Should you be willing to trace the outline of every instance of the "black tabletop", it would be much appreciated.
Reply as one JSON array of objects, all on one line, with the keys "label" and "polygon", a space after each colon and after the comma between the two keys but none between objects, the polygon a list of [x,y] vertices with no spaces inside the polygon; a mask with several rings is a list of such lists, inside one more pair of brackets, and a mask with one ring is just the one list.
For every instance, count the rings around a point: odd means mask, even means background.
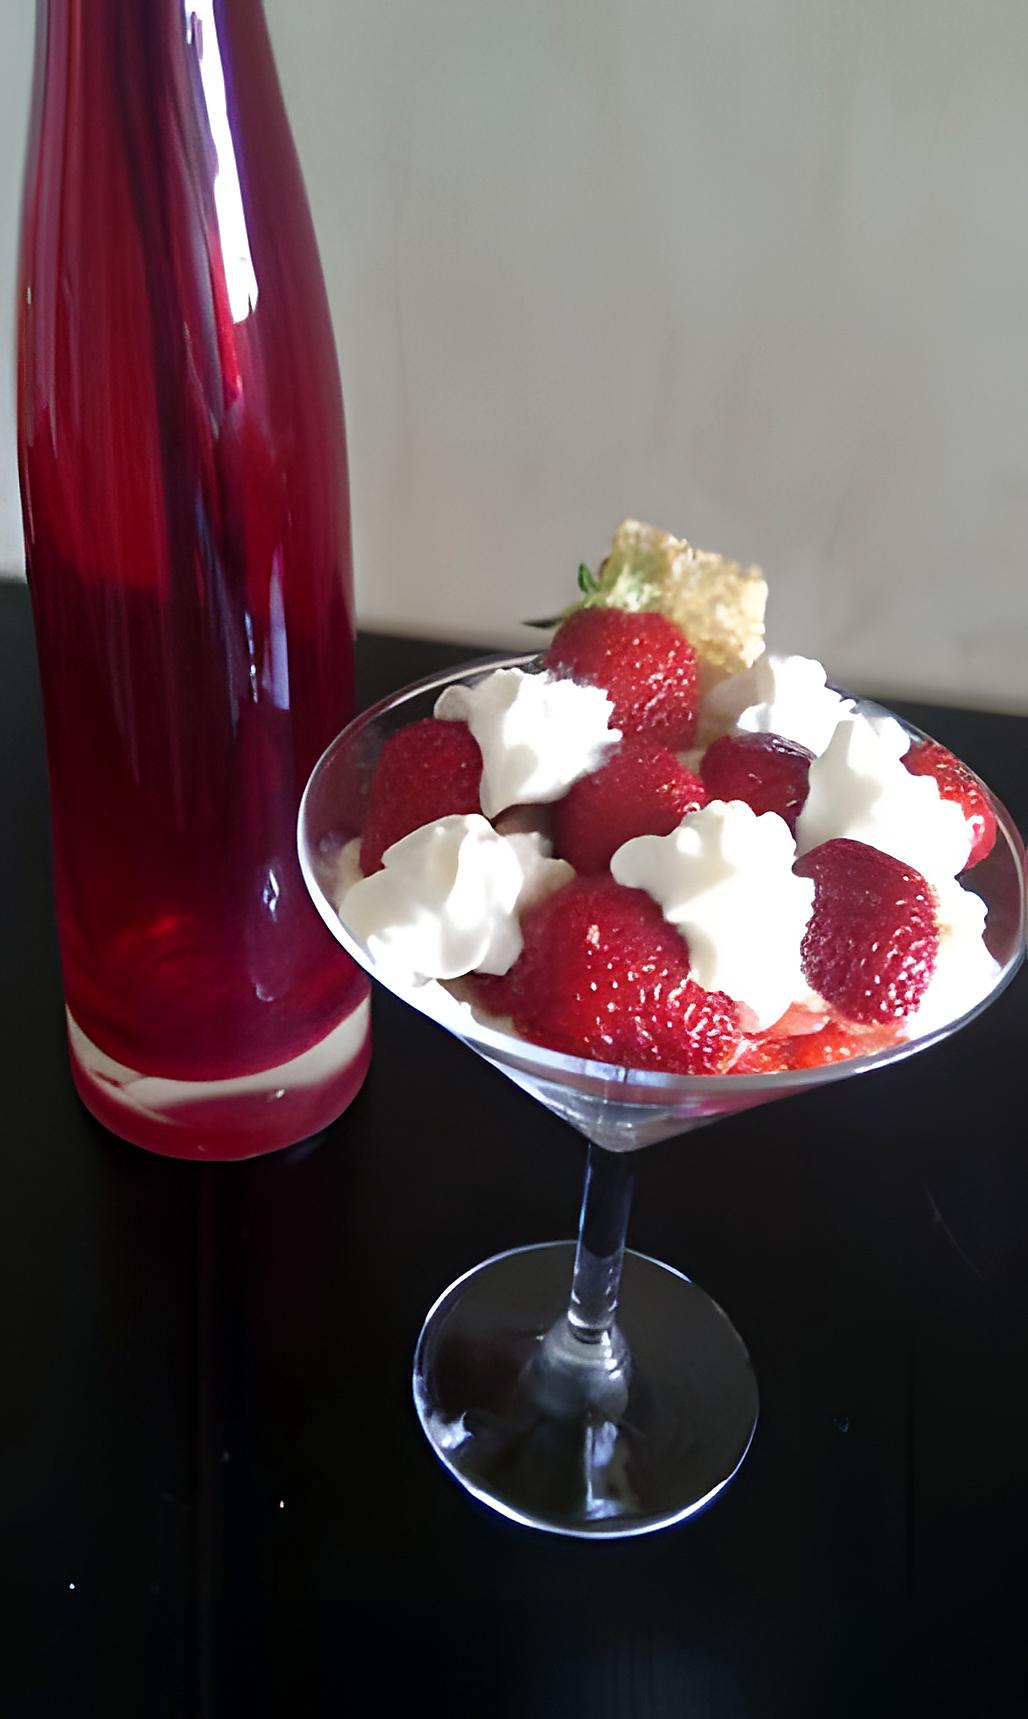
[{"label": "black tabletop", "polygon": [[[647,1539],[608,1544],[563,1541],[515,1527],[474,1504],[438,1465],[417,1425],[409,1389],[412,1352],[425,1310],[450,1279],[499,1249],[573,1234],[584,1143],[437,1028],[386,996],[375,997],[375,1060],[364,1092],[319,1143],[239,1165],[199,1167],[155,1158],[111,1138],[77,1103],[67,1070],[49,871],[44,757],[27,595],[0,584],[0,732],[3,736],[2,954],[5,1161],[0,1213],[0,1713],[6,1718],[472,1713],[543,1719],[700,1719],[909,1714],[998,1715],[1023,1711],[1028,1364],[1028,1174],[1024,1114],[1026,975],[956,1040],[890,1070],[749,1113],[648,1151],[641,1157],[631,1243],[687,1271],[723,1304],[750,1347],[761,1387],[761,1422],[738,1478],[703,1517]],[[1028,720],[912,705],[902,708],[980,769],[1024,824],[1028,819]],[[372,636],[358,650],[363,700],[472,652]]]}]

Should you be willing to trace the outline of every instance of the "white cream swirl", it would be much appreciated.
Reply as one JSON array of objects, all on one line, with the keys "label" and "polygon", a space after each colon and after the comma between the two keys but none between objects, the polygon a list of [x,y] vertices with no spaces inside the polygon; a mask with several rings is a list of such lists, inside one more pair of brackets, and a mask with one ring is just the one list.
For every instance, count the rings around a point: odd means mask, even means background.
[{"label": "white cream swirl", "polygon": [[833,838],[848,838],[868,844],[919,870],[931,883],[955,877],[968,862],[973,832],[959,805],[941,797],[934,778],[910,774],[897,754],[894,730],[898,724],[879,725],[859,715],[843,717],[823,754],[810,765],[808,797],[797,821],[797,849],[801,855]]},{"label": "white cream swirl", "polygon": [[772,733],[806,747],[816,756],[826,748],[840,719],[853,709],[853,703],[828,687],[825,667],[818,661],[798,655],[783,656],[765,653],[747,668],[716,685],[706,697],[701,714],[701,729],[709,738],[737,729],[747,732]]},{"label": "white cream swirl", "polygon": [[918,1008],[903,1023],[905,1035],[911,1038],[923,1036],[949,1024],[974,1007],[992,990],[1000,970],[999,964],[989,952],[983,940],[987,909],[981,897],[952,879],[935,883],[939,942],[933,973]]},{"label": "white cream swirl", "polygon": [[523,947],[518,914],[528,905],[575,876],[568,862],[549,858],[549,845],[536,835],[501,836],[480,814],[447,816],[418,828],[384,851],[382,870],[348,883],[337,900],[340,919],[365,947],[375,964],[408,978],[449,980],[472,971],[502,974],[513,964]]},{"label": "white cream swirl", "polygon": [[622,733],[608,726],[613,704],[600,688],[553,676],[546,671],[535,675],[516,668],[497,670],[475,686],[453,685],[442,691],[433,709],[437,719],[465,721],[482,752],[483,762],[480,797],[483,812],[491,819],[509,807],[527,802],[544,803],[557,801],[576,780],[599,766]]},{"label": "white cream swirl", "polygon": [[786,823],[776,813],[757,815],[742,801],[715,801],[687,816],[670,836],[638,836],[623,844],[614,855],[610,867],[617,882],[648,891],[689,944],[691,975],[704,989],[722,991],[752,1012],[751,1025],[762,1031],[778,1020],[793,1001],[810,996],[801,968],[800,947],[813,904],[814,883],[794,875],[795,845]]}]

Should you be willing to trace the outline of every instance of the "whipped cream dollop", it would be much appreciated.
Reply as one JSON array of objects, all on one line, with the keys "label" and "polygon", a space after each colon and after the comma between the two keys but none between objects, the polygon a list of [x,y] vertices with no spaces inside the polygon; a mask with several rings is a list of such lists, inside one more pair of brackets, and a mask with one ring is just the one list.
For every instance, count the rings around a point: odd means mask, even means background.
[{"label": "whipped cream dollop", "polygon": [[671,835],[633,837],[614,853],[610,869],[618,883],[647,890],[689,944],[691,976],[706,990],[722,991],[749,1010],[754,1018],[746,1025],[762,1030],[772,1025],[793,1002],[810,997],[800,960],[801,941],[813,907],[814,882],[794,876],[795,845],[785,821],[773,813],[758,815],[742,801],[715,801],[687,816]]},{"label": "whipped cream dollop", "polygon": [[499,835],[481,814],[447,816],[416,829],[384,851],[382,870],[351,882],[347,879],[352,862],[345,849],[340,861],[341,892],[337,904],[340,919],[365,946],[375,963],[419,980],[447,980],[472,971],[505,974],[522,950],[519,912],[575,876],[569,863],[551,858],[548,844],[538,834]]},{"label": "whipped cream dollop", "polygon": [[712,738],[735,728],[747,732],[772,733],[806,747],[817,756],[826,748],[840,719],[855,707],[827,686],[826,670],[819,661],[801,656],[763,653],[752,665],[716,685],[705,699],[701,719],[702,732]]},{"label": "whipped cream dollop", "polygon": [[902,764],[895,732],[900,724],[875,722],[858,714],[842,718],[825,750],[810,766],[808,797],[797,821],[797,850],[801,855],[832,838],[850,838],[877,848],[920,871],[931,883],[952,878],[965,867],[970,854],[974,832],[957,803],[943,799],[933,777],[912,775]]},{"label": "whipped cream dollop", "polygon": [[577,779],[598,767],[622,734],[608,724],[614,706],[602,689],[543,673],[531,674],[516,668],[498,670],[474,686],[453,685],[442,691],[433,711],[440,720],[465,720],[483,755],[480,799],[483,812],[491,819],[510,806],[527,802],[547,803],[559,799]]},{"label": "whipped cream dollop", "polygon": [[992,990],[1001,968],[982,941],[988,909],[980,896],[951,879],[942,879],[934,885],[937,902],[939,943],[934,970],[918,1008],[904,1021],[904,1031],[908,1038],[920,1037],[945,1026],[974,1007]]}]

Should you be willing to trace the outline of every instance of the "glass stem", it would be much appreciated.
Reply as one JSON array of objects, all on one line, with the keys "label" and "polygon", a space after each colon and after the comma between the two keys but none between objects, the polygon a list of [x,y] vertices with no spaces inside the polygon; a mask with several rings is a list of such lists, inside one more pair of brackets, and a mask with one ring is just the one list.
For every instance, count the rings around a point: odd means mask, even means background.
[{"label": "glass stem", "polygon": [[634,1179],[626,1154],[615,1153],[590,1144],[569,1305],[544,1336],[525,1374],[525,1387],[536,1408],[551,1418],[566,1419],[586,1414],[601,1421],[619,1423],[627,1407],[632,1362],[616,1321],[627,1225]]},{"label": "glass stem", "polygon": [[590,1144],[580,1216],[578,1238],[567,1319],[573,1333],[581,1342],[597,1344],[612,1331],[616,1318],[627,1227],[634,1185],[634,1172],[630,1166],[630,1153],[617,1153]]}]

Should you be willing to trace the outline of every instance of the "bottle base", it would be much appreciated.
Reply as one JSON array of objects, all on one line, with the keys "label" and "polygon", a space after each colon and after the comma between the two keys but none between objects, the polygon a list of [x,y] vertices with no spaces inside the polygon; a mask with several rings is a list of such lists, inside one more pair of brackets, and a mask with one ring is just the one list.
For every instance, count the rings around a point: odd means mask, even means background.
[{"label": "bottle base", "polygon": [[96,1119],[123,1140],[159,1155],[206,1162],[240,1160],[280,1150],[318,1134],[339,1116],[357,1094],[370,1064],[370,1001],[365,992],[355,1007],[318,1043],[284,1064],[242,1076],[219,1080],[187,1081],[140,1073],[106,1055],[67,1012],[68,1040],[72,1078],[79,1096]]}]

